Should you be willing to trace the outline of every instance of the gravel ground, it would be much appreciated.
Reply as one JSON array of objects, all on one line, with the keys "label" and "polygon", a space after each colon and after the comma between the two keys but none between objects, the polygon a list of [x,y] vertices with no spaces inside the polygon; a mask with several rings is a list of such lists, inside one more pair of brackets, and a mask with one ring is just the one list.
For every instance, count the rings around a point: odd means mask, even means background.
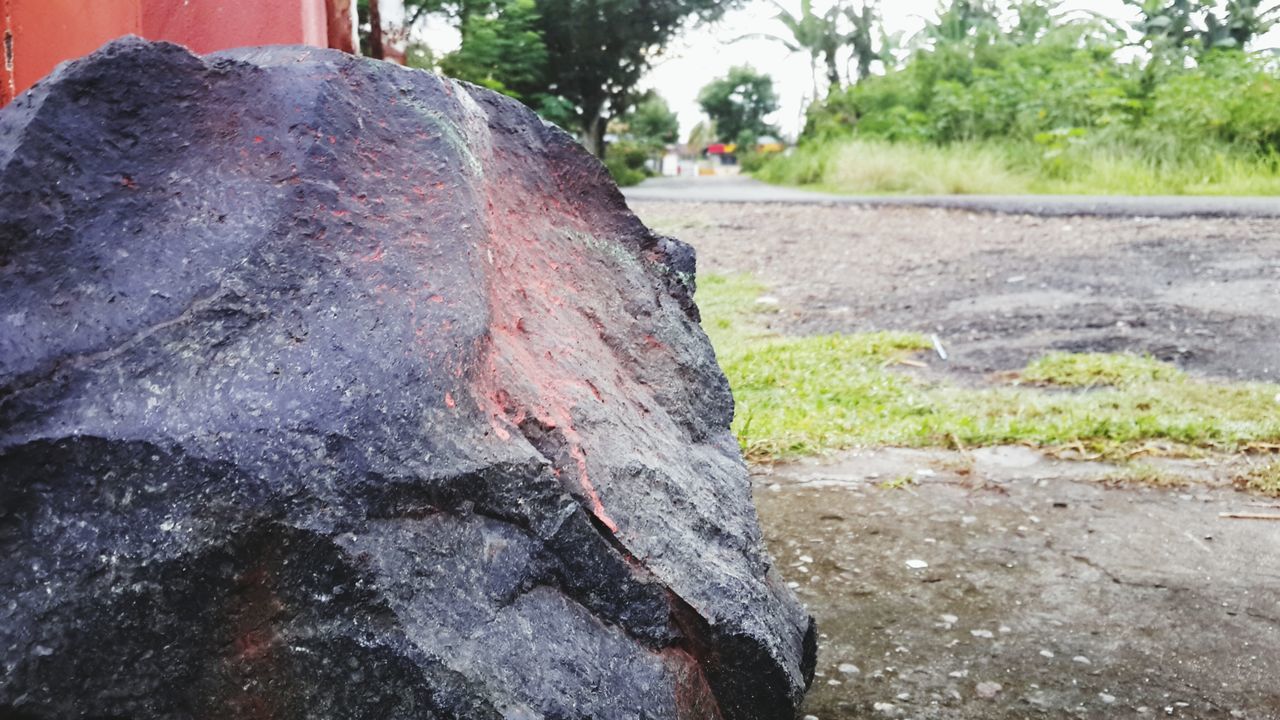
[{"label": "gravel ground", "polygon": [[798,334],[876,330],[910,330],[939,334],[953,356],[946,369],[970,377],[1019,367],[1046,350],[1145,352],[1207,375],[1280,381],[1280,220],[1264,219],[1038,217],[924,208],[879,208],[803,205],[646,202],[633,200],[632,207],[650,225],[696,246],[702,272],[751,272],[770,286],[782,311],[770,320],[779,332]]},{"label": "gravel ground", "polygon": [[[1223,511],[1280,514],[1280,503],[1234,492],[1225,483],[1249,457],[1150,462],[1193,483],[1183,488],[1112,487],[1113,466],[1048,459],[1024,448],[986,448],[967,453],[880,448],[755,469],[756,502],[777,566],[819,620],[819,673],[805,709],[809,719],[1011,720],[1025,718],[1111,718],[1280,719],[1280,522],[1221,518]],[[1046,350],[1146,352],[1210,376],[1280,381],[1280,222],[1260,219],[1053,218],[933,209],[631,201],[647,223],[696,246],[702,272],[750,272],[768,284],[781,312],[765,316],[778,332],[794,334],[883,329],[939,333],[953,357],[927,371],[976,384],[991,372],[1014,369]]]}]

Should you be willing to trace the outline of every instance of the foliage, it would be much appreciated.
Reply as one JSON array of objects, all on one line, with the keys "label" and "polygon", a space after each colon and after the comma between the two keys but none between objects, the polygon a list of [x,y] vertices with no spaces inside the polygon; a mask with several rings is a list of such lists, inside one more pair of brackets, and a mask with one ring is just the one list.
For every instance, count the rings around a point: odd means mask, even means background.
[{"label": "foliage", "polygon": [[1079,371],[1098,367],[1114,384],[1079,393],[1016,385],[974,388],[919,380],[894,368],[901,359],[931,347],[926,337],[901,333],[873,333],[811,337],[781,337],[764,332],[753,319],[762,287],[746,276],[700,276],[697,299],[709,334],[735,394],[737,412],[733,426],[747,455],[761,460],[867,444],[934,446],[1030,443],[1045,446],[1073,446],[1118,455],[1148,440],[1168,441],[1190,452],[1197,448],[1233,449],[1249,443],[1280,441],[1280,416],[1274,409],[1280,386],[1257,383],[1222,383],[1192,378],[1169,366],[1130,356],[1086,356],[1077,362],[1058,355],[1039,367],[1059,369],[1042,375],[1047,381],[1058,377],[1074,388],[1081,380]]},{"label": "foliage", "polygon": [[588,149],[599,156],[603,151],[603,134],[608,121],[626,108],[638,82],[670,39],[691,20],[713,20],[737,4],[737,0],[579,0],[537,0],[540,20],[539,25],[548,53],[548,77],[555,93],[573,104],[576,123]]},{"label": "foliage", "polygon": [[[954,0],[941,6],[939,16],[915,41],[915,49],[903,66],[852,85],[811,106],[799,152],[763,167],[758,176],[775,181],[820,184],[831,190],[855,192],[959,192],[1276,193],[1280,179],[1280,61],[1232,48],[1270,26],[1280,9],[1253,0],[1145,2],[1140,30],[1146,58],[1121,62],[1116,54],[1132,37],[1112,23],[1084,14],[1062,15],[1054,0],[1019,0],[1007,14],[990,2]],[[893,154],[897,163],[940,163],[958,182],[951,182],[932,165],[892,168],[888,161]],[[1218,49],[1203,48],[1211,31],[1237,38],[1231,42],[1213,40]],[[969,172],[991,174],[981,179],[964,179]],[[882,142],[904,145],[892,152]]]},{"label": "foliage", "polygon": [[1141,17],[1134,27],[1142,36],[1144,43],[1157,59],[1179,61],[1184,54],[1204,54],[1217,50],[1229,49],[1240,50],[1255,38],[1267,32],[1280,18],[1280,5],[1272,3],[1270,7],[1264,7],[1268,0],[1227,0],[1221,3],[1210,0],[1124,0],[1125,4],[1139,10]]},{"label": "foliage", "polygon": [[604,150],[603,135],[608,123],[632,104],[636,84],[672,37],[692,21],[711,21],[742,0],[523,0],[405,0],[408,27],[431,15],[445,16],[457,26],[462,40],[460,50],[441,60],[441,70],[518,97],[556,123],[579,131],[588,149],[600,156]]},{"label": "foliage", "polygon": [[654,151],[660,150],[666,146],[677,142],[679,137],[679,120],[677,115],[663,98],[655,92],[649,91],[640,97],[631,110],[622,119],[626,127],[626,133],[635,142]]},{"label": "foliage", "polygon": [[701,108],[714,122],[721,140],[751,147],[758,137],[775,132],[774,128],[765,121],[765,117],[778,110],[778,99],[769,76],[758,72],[749,66],[737,66],[730,69],[725,77],[714,80],[701,90],[698,97]]},{"label": "foliage", "polygon": [[1273,156],[1261,156],[1218,143],[1205,143],[1189,149],[1165,137],[1139,141],[1121,136],[1065,143],[1062,153],[1054,155],[1049,147],[1026,141],[971,141],[940,144],[848,138],[806,143],[787,156],[773,158],[753,174],[760,179],[778,184],[809,185],[830,192],[882,194],[1024,194],[1029,193],[1155,195],[1280,195],[1280,163]]},{"label": "foliage", "polygon": [[475,83],[520,99],[539,99],[546,82],[547,52],[537,25],[539,17],[534,0],[509,0],[495,14],[468,14],[465,21],[464,40],[459,49],[441,59],[440,68],[445,74]]},{"label": "foliage", "polygon": [[620,186],[634,185],[644,180],[648,175],[645,169],[645,164],[650,154],[649,149],[642,145],[628,141],[620,141],[612,144],[605,160],[605,164],[615,182]]},{"label": "foliage", "polygon": [[829,92],[838,89],[841,83],[839,62],[843,49],[848,47],[858,68],[858,79],[870,76],[872,62],[886,59],[886,52],[894,44],[883,32],[878,0],[862,0],[856,3],[851,0],[835,0],[824,14],[814,12],[812,0],[800,0],[799,13],[793,13],[776,0],[772,0],[777,10],[774,19],[785,29],[786,34],[757,33],[743,37],[761,37],[781,43],[793,53],[808,53],[813,81],[813,98],[819,97],[818,78],[819,66],[824,69]]}]

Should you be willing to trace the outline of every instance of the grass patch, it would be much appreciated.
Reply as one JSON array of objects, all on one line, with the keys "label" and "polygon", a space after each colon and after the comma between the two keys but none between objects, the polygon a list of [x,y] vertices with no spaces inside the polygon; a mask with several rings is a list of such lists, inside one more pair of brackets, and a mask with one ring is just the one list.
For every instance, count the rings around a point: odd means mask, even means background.
[{"label": "grass patch", "polygon": [[1274,461],[1265,465],[1254,468],[1237,478],[1236,485],[1240,489],[1280,498],[1280,461]]},{"label": "grass patch", "polygon": [[1133,463],[1121,467],[1101,480],[1104,484],[1123,487],[1138,485],[1166,489],[1172,489],[1185,488],[1192,484],[1187,478],[1161,470],[1148,464],[1138,463]]},{"label": "grass patch", "polygon": [[807,143],[786,156],[772,159],[754,174],[759,180],[786,185],[809,185],[828,192],[860,194],[1056,194],[1187,195],[1280,195],[1280,166],[1273,157],[1250,155],[1228,147],[1202,147],[1193,152],[1174,152],[1167,149],[1100,141],[1053,152],[1032,142],[959,142],[943,145],[856,138]]},{"label": "grass patch", "polygon": [[1258,383],[1221,383],[1191,378],[1172,366],[1149,358],[1123,355],[1050,355],[1030,364],[1021,377],[1045,385],[1094,388],[1088,392],[1066,393],[1015,383],[979,389],[923,381],[893,369],[902,359],[931,347],[923,335],[890,332],[786,338],[762,330],[756,320],[763,287],[748,277],[701,277],[698,298],[707,331],[735,393],[737,411],[733,427],[746,454],[753,459],[774,459],[862,445],[941,447],[1029,443],[1046,447],[1076,446],[1092,453],[1117,456],[1151,440],[1166,441],[1189,452],[1199,448],[1233,450],[1247,444],[1280,441],[1280,386]]},{"label": "grass patch", "polygon": [[1126,354],[1084,353],[1079,354],[1055,352],[1035,360],[1020,373],[1021,378],[1031,382],[1071,387],[1083,387],[1104,386],[1126,387],[1148,382],[1177,382],[1185,380],[1184,374],[1174,366],[1149,357]]}]

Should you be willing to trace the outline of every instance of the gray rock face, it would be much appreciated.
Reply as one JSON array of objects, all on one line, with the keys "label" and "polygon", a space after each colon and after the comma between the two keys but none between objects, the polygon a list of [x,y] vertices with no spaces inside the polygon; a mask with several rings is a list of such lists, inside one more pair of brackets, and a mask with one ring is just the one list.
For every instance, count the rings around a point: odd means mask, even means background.
[{"label": "gray rock face", "polygon": [[694,257],[687,245],[651,234],[629,211],[600,166],[567,137],[509,99],[430,74],[305,48],[248,49],[200,58],[174,46],[129,39],[67,64],[0,114],[0,718],[792,718],[812,676],[815,640],[811,621],[769,566],[730,422],[733,402],[692,304]]}]

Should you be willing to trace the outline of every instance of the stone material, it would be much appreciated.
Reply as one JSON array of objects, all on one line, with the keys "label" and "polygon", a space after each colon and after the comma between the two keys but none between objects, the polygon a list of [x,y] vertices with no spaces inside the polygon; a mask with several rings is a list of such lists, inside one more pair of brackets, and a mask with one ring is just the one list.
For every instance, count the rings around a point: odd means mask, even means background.
[{"label": "stone material", "polygon": [[0,614],[0,716],[28,718],[672,718],[794,718],[815,662],[813,623],[775,573],[762,545],[745,469],[731,433],[732,396],[697,320],[691,248],[650,232],[632,215],[601,167],[567,136],[509,98],[422,72],[305,48],[245,49],[198,58],[175,46],[126,38],[59,70],[0,113]]}]

